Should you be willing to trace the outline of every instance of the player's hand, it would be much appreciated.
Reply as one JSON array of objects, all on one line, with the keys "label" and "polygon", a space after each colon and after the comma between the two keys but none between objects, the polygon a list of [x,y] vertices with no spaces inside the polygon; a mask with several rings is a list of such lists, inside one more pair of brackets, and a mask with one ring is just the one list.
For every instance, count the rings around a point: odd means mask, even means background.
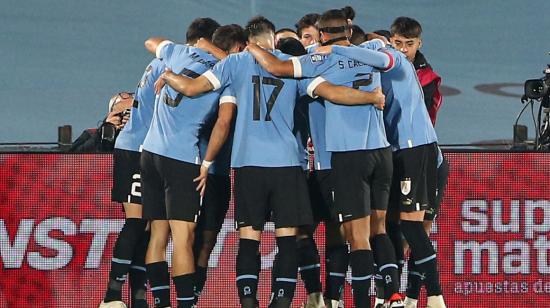
[{"label": "player's hand", "polygon": [[205,191],[208,173],[208,168],[202,165],[201,165],[200,169],[200,173],[198,177],[196,177],[193,181],[198,183],[196,190],[197,191],[199,191],[201,197],[204,197],[204,193]]},{"label": "player's hand", "polygon": [[322,46],[318,47],[315,49],[315,53],[322,54],[328,54],[332,53],[332,45],[328,45],[326,46]]},{"label": "player's hand", "polygon": [[104,121],[112,124],[118,129],[122,127],[123,126],[122,123],[121,119],[120,114],[119,112],[113,111],[108,114],[106,120]]},{"label": "player's hand", "polygon": [[164,87],[165,83],[163,76],[164,72],[157,80],[154,85],[154,90],[156,95],[160,94],[161,89]]},{"label": "player's hand", "polygon": [[385,44],[389,44],[389,43],[388,39],[385,36],[372,32],[366,34],[367,40],[379,39],[383,41]]},{"label": "player's hand", "polygon": [[377,87],[373,92],[376,96],[375,97],[375,101],[373,105],[378,109],[383,110],[385,106],[385,96],[382,91],[381,87]]}]

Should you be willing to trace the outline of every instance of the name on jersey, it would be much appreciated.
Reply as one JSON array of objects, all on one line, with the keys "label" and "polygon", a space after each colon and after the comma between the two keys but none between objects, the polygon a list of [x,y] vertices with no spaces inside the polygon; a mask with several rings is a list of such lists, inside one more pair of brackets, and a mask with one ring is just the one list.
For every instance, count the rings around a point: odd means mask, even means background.
[{"label": "name on jersey", "polygon": [[202,64],[210,68],[212,68],[215,64],[215,62],[204,60],[206,59],[201,58],[201,56],[200,55],[196,53],[192,53],[190,56],[190,58],[194,61]]},{"label": "name on jersey", "polygon": [[345,61],[343,60],[339,60],[338,63],[339,68],[342,69],[359,67],[363,66],[367,66],[368,65],[364,63],[356,60],[349,60]]}]

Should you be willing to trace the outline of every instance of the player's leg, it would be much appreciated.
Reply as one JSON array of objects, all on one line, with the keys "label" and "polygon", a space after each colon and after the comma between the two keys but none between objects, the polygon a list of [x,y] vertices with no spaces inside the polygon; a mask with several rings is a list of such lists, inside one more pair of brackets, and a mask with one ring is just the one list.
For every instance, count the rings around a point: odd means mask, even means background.
[{"label": "player's leg", "polygon": [[166,212],[169,223],[174,245],[172,259],[172,277],[176,290],[178,307],[193,307],[195,300],[194,287],[195,267],[193,247],[196,226],[200,212],[201,202],[201,198],[199,194],[196,190],[196,184],[192,181],[199,173],[200,166],[193,164],[164,157],[161,157],[161,173],[166,179],[165,186]]},{"label": "player's leg", "polygon": [[334,308],[338,307],[343,294],[345,279],[349,263],[349,249],[345,239],[344,231],[342,225],[334,221],[325,223],[326,249],[325,253],[326,275],[325,277],[326,287],[325,295],[327,307]]},{"label": "player's leg", "polygon": [[216,244],[217,236],[222,227],[229,206],[230,192],[230,180],[229,176],[217,175],[209,175],[208,183],[203,201],[199,223],[195,232],[196,236],[194,246],[194,253],[196,260],[195,283],[195,294],[197,302],[206,282],[209,257]]},{"label": "player's leg", "polygon": [[134,189],[133,180],[136,176],[139,184],[139,162],[140,156],[139,152],[126,151],[116,149],[114,155],[112,200],[123,203],[126,217],[124,225],[118,237],[113,250],[113,257],[111,263],[111,267],[107,289],[103,303],[118,302],[122,302],[122,286],[128,275],[137,244],[144,237],[147,221],[142,219],[141,210],[141,204],[130,202],[137,202],[141,203],[140,192]]},{"label": "player's leg", "polygon": [[[401,202],[401,228],[404,236],[409,244],[413,261],[417,271],[425,277],[424,281],[428,295],[429,303],[432,307],[445,307],[442,295],[435,251],[429,238],[424,229],[423,224],[424,216],[429,200],[429,194],[435,193],[435,188],[431,190],[428,186],[427,177],[431,176],[436,177],[436,166],[437,150],[435,144],[431,144],[409,149],[407,155],[403,156],[404,160],[405,172],[410,174],[409,183],[401,186],[402,199]],[[410,192],[405,186],[410,185]]]},{"label": "player's leg", "polygon": [[377,266],[377,276],[381,278],[385,295],[384,299],[387,306],[392,308],[403,307],[402,297],[399,293],[399,276],[395,253],[393,245],[389,237],[386,232],[386,215],[390,193],[391,180],[393,169],[392,155],[391,150],[388,148],[376,151],[377,164],[374,169],[373,176],[371,182],[371,206],[372,210],[371,219],[371,237],[370,241],[373,248],[374,255]]},{"label": "player's leg", "polygon": [[302,226],[311,226],[313,222],[309,197],[306,180],[300,167],[281,167],[277,168],[269,168],[267,185],[271,192],[270,207],[272,211],[272,219],[275,225],[275,232],[278,251],[273,267],[272,276],[272,299],[269,306],[271,308],[285,308],[290,307],[295,291],[297,279],[298,265],[298,253],[296,237],[298,227]]},{"label": "player's leg", "polygon": [[298,259],[298,263],[300,276],[304,283],[308,298],[304,308],[310,308],[325,307],[322,292],[322,288],[320,274],[320,259],[318,249],[313,236],[316,228],[321,220],[323,220],[322,205],[322,198],[316,173],[312,171],[307,178],[308,186],[308,191],[310,196],[312,211],[314,219],[314,225],[309,228],[303,227],[298,229],[297,239]]},{"label": "player's leg", "polygon": [[261,172],[261,168],[249,167],[235,168],[234,175],[235,209],[235,222],[239,232],[239,246],[236,261],[236,281],[241,307],[246,308],[254,308],[258,306],[257,296],[258,282],[261,265],[261,258],[259,248],[261,231],[264,225],[268,210],[265,180]]},{"label": "player's leg", "polygon": [[[433,222],[437,215],[446,187],[448,181],[449,165],[446,159],[441,155],[442,160],[437,169],[437,187],[434,203],[430,202],[429,208],[426,211],[424,218],[423,225],[424,229],[428,235],[431,233]],[[409,271],[408,272],[407,287],[406,294],[407,296],[405,300],[407,307],[411,308],[416,307],[423,281],[422,280],[423,276],[417,271],[412,258],[410,258],[408,264]]]},{"label": "player's leg", "polygon": [[370,298],[369,293],[370,283],[374,270],[373,254],[369,243],[371,203],[371,188],[368,180],[374,169],[375,162],[369,151],[355,151],[353,152],[335,152],[332,156],[332,170],[335,182],[334,203],[338,218],[343,224],[346,239],[350,245],[350,263],[352,271],[352,285],[355,307],[370,307]]},{"label": "player's leg", "polygon": [[149,283],[153,296],[155,308],[170,307],[170,276],[167,262],[165,258],[170,232],[169,224],[167,220],[164,189],[164,181],[159,172],[160,168],[159,164],[160,156],[143,150],[141,158],[141,177],[143,209],[143,217],[150,221],[150,227],[151,231],[149,243],[145,257],[145,261]]}]

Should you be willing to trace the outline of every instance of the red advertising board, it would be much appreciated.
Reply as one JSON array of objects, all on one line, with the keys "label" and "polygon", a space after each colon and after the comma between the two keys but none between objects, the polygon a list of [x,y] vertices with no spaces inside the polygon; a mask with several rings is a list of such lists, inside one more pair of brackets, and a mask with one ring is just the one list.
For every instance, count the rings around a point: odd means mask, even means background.
[{"label": "red advertising board", "polygon": [[[123,224],[123,215],[120,205],[110,202],[111,172],[111,157],[107,155],[79,154],[0,154],[0,307],[96,307],[101,300],[106,286],[112,249],[117,234]],[[432,239],[437,247],[442,286],[448,307],[547,307],[550,297],[550,197],[548,193],[550,174],[550,154],[546,153],[445,153],[451,165],[449,184]],[[212,255],[206,288],[199,303],[199,307],[237,307],[234,266],[237,249],[237,234],[233,228],[231,209]],[[269,299],[269,277],[275,250],[272,227],[268,225],[262,243],[262,269],[259,295],[263,308]],[[293,306],[298,308],[305,298],[303,287],[300,283]],[[346,307],[352,307],[350,300],[350,287],[346,286]],[[323,240],[318,236],[318,245],[322,253]]]}]

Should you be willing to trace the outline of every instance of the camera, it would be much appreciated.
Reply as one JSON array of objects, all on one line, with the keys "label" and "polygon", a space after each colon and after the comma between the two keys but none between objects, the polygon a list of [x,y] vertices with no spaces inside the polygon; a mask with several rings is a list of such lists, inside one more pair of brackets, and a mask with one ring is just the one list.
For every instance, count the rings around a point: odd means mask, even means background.
[{"label": "camera", "polygon": [[[524,90],[524,96],[529,99],[539,99],[543,98],[549,94],[550,82],[550,64],[548,64],[547,68],[542,72],[546,75],[539,79],[533,79],[525,81]],[[543,106],[546,107],[550,107],[550,106]]]}]

